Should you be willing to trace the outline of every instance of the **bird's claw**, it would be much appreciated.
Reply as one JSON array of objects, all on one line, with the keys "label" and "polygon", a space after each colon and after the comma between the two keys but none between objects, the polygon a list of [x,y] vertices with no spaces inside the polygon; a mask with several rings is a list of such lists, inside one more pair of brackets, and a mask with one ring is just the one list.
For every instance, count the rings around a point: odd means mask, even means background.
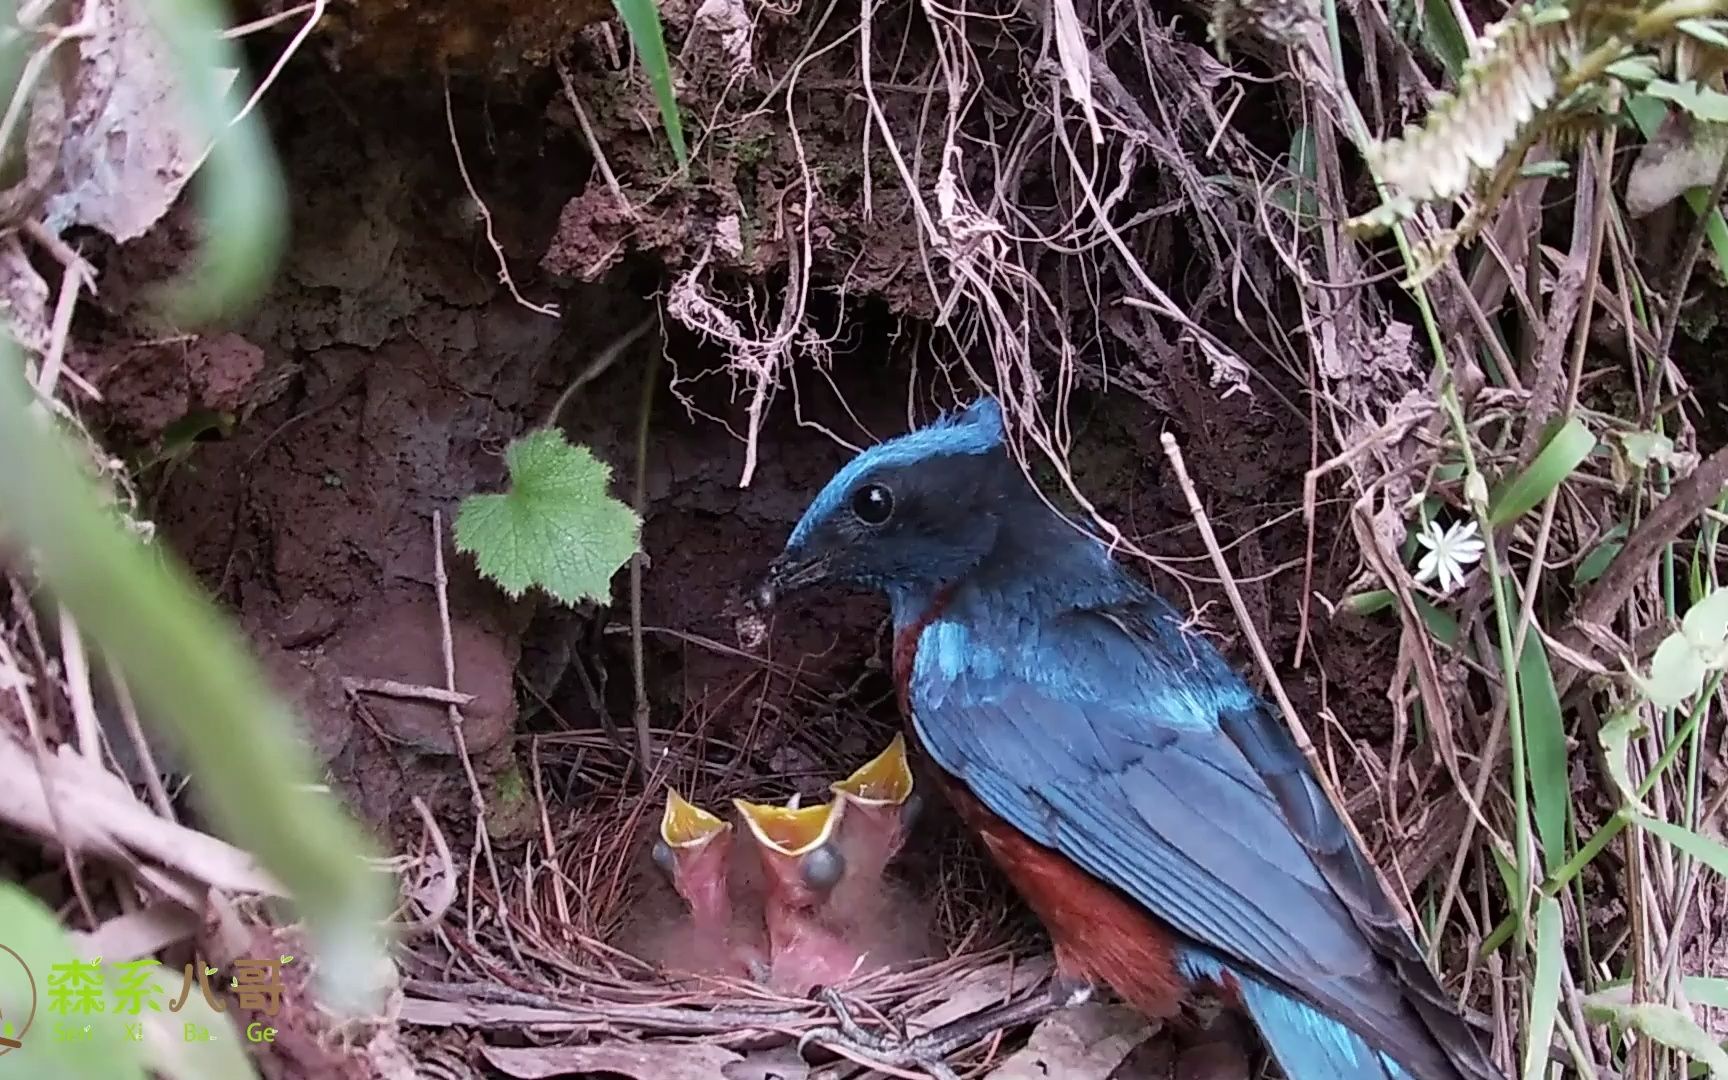
[{"label": "bird's claw", "polygon": [[928,1037],[909,1037],[903,1029],[897,1034],[883,1034],[865,1030],[855,1019],[850,1008],[835,990],[825,988],[817,995],[835,1015],[834,1026],[817,1028],[803,1034],[797,1043],[800,1053],[810,1042],[820,1042],[838,1050],[848,1051],[875,1063],[898,1068],[920,1068],[935,1080],[959,1080],[958,1075],[944,1060],[951,1047]]}]

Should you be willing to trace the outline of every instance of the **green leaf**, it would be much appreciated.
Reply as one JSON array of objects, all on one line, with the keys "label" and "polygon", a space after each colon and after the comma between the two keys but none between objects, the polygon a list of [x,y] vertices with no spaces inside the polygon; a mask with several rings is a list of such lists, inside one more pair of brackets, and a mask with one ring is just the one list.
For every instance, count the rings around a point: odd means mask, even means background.
[{"label": "green leaf", "polygon": [[1566,825],[1570,802],[1566,735],[1561,707],[1546,650],[1536,626],[1532,624],[1519,660],[1519,688],[1525,724],[1525,753],[1537,827],[1543,853],[1545,871],[1551,875],[1566,862]]},{"label": "green leaf", "polygon": [[1288,154],[1292,171],[1303,179],[1311,182],[1317,179],[1318,146],[1316,137],[1310,128],[1302,126],[1293,133]]},{"label": "green leaf", "polygon": [[1317,174],[1317,141],[1311,129],[1300,127],[1293,135],[1284,164],[1291,175],[1281,179],[1269,194],[1269,201],[1293,216],[1299,228],[1306,228],[1317,220],[1320,208],[1313,188]]},{"label": "green leaf", "polygon": [[1692,1017],[1670,1006],[1651,1003],[1624,1004],[1612,993],[1597,993],[1585,996],[1583,1006],[1586,1017],[1596,1022],[1611,1024],[1623,1030],[1634,1031],[1675,1050],[1706,1066],[1713,1077],[1728,1077],[1728,1055]]},{"label": "green leaf", "polygon": [[688,166],[688,153],[668,55],[664,40],[662,24],[655,0],[614,0],[614,4],[625,24],[639,58],[650,80],[677,163],[682,170]]},{"label": "green leaf", "polygon": [[1643,85],[1656,78],[1659,71],[1654,57],[1640,55],[1628,57],[1608,65],[1606,69],[1606,73],[1624,82],[1636,85]]},{"label": "green leaf", "polygon": [[1578,565],[1574,573],[1573,580],[1574,585],[1582,585],[1596,580],[1603,574],[1623,547],[1628,530],[1626,524],[1618,524],[1612,528]]},{"label": "green leaf", "polygon": [[1448,647],[1455,647],[1460,637],[1460,629],[1456,618],[1444,610],[1437,607],[1420,595],[1415,595],[1413,599],[1419,615],[1433,637]]},{"label": "green leaf", "polygon": [[1600,730],[1598,738],[1604,750],[1607,767],[1611,778],[1618,790],[1621,804],[1647,814],[1649,809],[1638,798],[1638,786],[1631,778],[1629,768],[1629,744],[1631,739],[1645,733],[1649,729],[1635,709],[1628,709],[1614,715]]},{"label": "green leaf", "polygon": [[1561,975],[1564,964],[1564,926],[1559,902],[1553,896],[1541,896],[1536,913],[1536,962],[1530,1003],[1529,1032],[1526,1042],[1522,1075],[1525,1080],[1543,1080],[1547,1073],[1548,1059],[1547,1048],[1551,1045],[1559,1007]]},{"label": "green leaf", "polygon": [[1715,840],[1672,823],[1643,814],[1634,814],[1632,820],[1642,828],[1659,837],[1699,862],[1708,866],[1718,874],[1728,878],[1728,847]]},{"label": "green leaf", "polygon": [[[1728,283],[1728,225],[1719,208],[1709,205],[1708,186],[1699,186],[1687,191],[1684,197],[1694,214],[1706,218],[1706,236],[1711,245],[1719,275]],[[1626,103],[1625,110],[1646,140],[1651,140],[1670,111],[1667,103],[1647,93],[1631,95]]]},{"label": "green leaf", "polygon": [[[1715,1008],[1728,1008],[1728,978],[1705,976],[1682,976],[1682,987],[1686,998],[1693,1003]],[[1605,1005],[1629,1005],[1633,1003],[1633,985],[1629,978],[1621,978],[1601,983],[1598,990],[1585,999],[1587,1013]]]},{"label": "green leaf", "polygon": [[1712,249],[1719,275],[1728,283],[1728,224],[1719,208],[1710,206],[1708,198],[1709,190],[1705,185],[1688,190],[1684,197],[1694,214],[1706,216],[1706,234]]},{"label": "green leaf", "polygon": [[11,465],[0,470],[0,534],[30,550],[44,587],[70,610],[93,641],[130,681],[149,720],[169,736],[197,780],[203,805],[219,832],[250,851],[288,889],[318,945],[319,973],[326,1002],[341,1010],[373,1006],[383,954],[383,929],[394,893],[390,878],[366,863],[371,847],[334,797],[312,785],[316,774],[298,718],[280,699],[233,625],[206,597],[173,554],[145,544],[107,508],[108,502],[58,430],[35,417],[14,346],[0,334],[0,461]]},{"label": "green leaf", "polygon": [[1661,708],[1675,708],[1699,692],[1707,671],[1706,664],[1696,648],[1679,632],[1667,637],[1658,647],[1652,658],[1650,674],[1647,679],[1634,676],[1635,680],[1652,703]]},{"label": "green leaf", "polygon": [[1694,644],[1700,646],[1720,646],[1728,636],[1728,587],[1715,589],[1692,606],[1682,618],[1681,632]]},{"label": "green leaf", "polygon": [[[192,992],[178,1013],[167,1010],[148,1013],[139,1018],[143,1028],[146,1061],[156,1075],[181,1080],[257,1080],[246,1050],[247,1042],[236,1030],[254,1022],[273,1027],[269,1017],[213,1009],[202,993]],[[159,988],[158,999],[171,1002],[177,998],[183,982],[182,970],[172,968],[150,978]],[[188,1039],[186,1032],[197,1028],[211,1034],[210,1040]]]},{"label": "green leaf", "polygon": [[512,442],[505,455],[513,486],[507,494],[473,495],[463,501],[456,523],[455,538],[457,549],[474,555],[480,570],[513,597],[536,585],[569,605],[584,599],[607,600],[613,574],[638,551],[639,522],[634,510],[607,494],[611,469],[584,446],[572,447],[557,429],[538,429]]},{"label": "green leaf", "polygon": [[1675,448],[1672,439],[1657,432],[1648,431],[1620,433],[1619,438],[1624,448],[1628,460],[1635,468],[1646,469],[1653,461],[1671,464]]},{"label": "green leaf", "polygon": [[1456,16],[1454,7],[1445,0],[1422,0],[1423,20],[1422,43],[1440,63],[1456,84],[1470,58],[1469,40],[1465,35]]},{"label": "green leaf", "polygon": [[1339,611],[1346,611],[1359,616],[1365,616],[1390,608],[1395,600],[1394,595],[1390,590],[1380,589],[1346,596],[1338,605]]},{"label": "green leaf", "polygon": [[1728,587],[1715,590],[1693,605],[1683,617],[1680,631],[1671,634],[1660,643],[1652,658],[1649,676],[1645,678],[1633,673],[1633,678],[1653,704],[1663,708],[1673,708],[1699,693],[1706,675],[1728,663]]},{"label": "green leaf", "polygon": [[1549,178],[1567,178],[1571,172],[1570,163],[1564,160],[1552,159],[1550,160],[1524,164],[1519,169],[1519,177],[1526,179]]},{"label": "green leaf", "polygon": [[[268,287],[288,237],[286,190],[274,150],[256,110],[234,124],[235,111],[219,88],[218,72],[243,72],[245,65],[237,44],[222,33],[226,21],[215,0],[157,0],[143,5],[169,48],[182,82],[180,101],[204,138],[212,140],[207,161],[192,180],[203,219],[199,232],[203,239],[198,264],[164,296],[170,314],[181,323],[204,323],[231,314],[255,300]],[[239,73],[233,89],[244,94],[247,80]]]},{"label": "green leaf", "polygon": [[1728,36],[1723,33],[1724,23],[1720,20],[1690,19],[1681,19],[1674,24],[1676,29],[1716,48],[1728,49]]},{"label": "green leaf", "polygon": [[1703,86],[1694,80],[1681,83],[1663,79],[1656,79],[1649,82],[1645,88],[1645,92],[1656,98],[1670,102],[1699,120],[1710,122],[1728,122],[1728,95]]},{"label": "green leaf", "polygon": [[[1420,595],[1413,597],[1418,613],[1433,636],[1448,647],[1456,645],[1460,632],[1456,617],[1436,606]],[[1384,589],[1368,591],[1347,596],[1337,605],[1337,610],[1359,616],[1366,616],[1387,610],[1393,606],[1395,598],[1393,593]]]},{"label": "green leaf", "polygon": [[1492,501],[1489,518],[1491,526],[1498,528],[1514,522],[1546,499],[1549,494],[1560,486],[1597,446],[1596,438],[1578,417],[1572,417],[1549,440],[1526,469],[1498,493]]},{"label": "green leaf", "polygon": [[1652,138],[1670,111],[1667,103],[1646,93],[1636,93],[1628,98],[1624,107],[1643,137],[1647,140]]},{"label": "green leaf", "polygon": [[86,1035],[73,1042],[55,1038],[57,1024],[84,1026],[80,1014],[51,1009],[47,984],[55,965],[63,965],[79,957],[73,944],[51,911],[17,885],[0,882],[0,927],[4,927],[3,945],[18,955],[0,949],[0,1016],[14,1024],[12,1037],[23,1045],[0,1057],[0,1078],[54,1077],[66,1080],[144,1080],[143,1045],[126,1039],[124,1028],[117,1019],[99,1014]]},{"label": "green leaf", "polygon": [[1704,976],[1685,976],[1682,981],[1685,994],[1691,1000],[1697,1003],[1716,1008],[1728,1008],[1728,978]]}]

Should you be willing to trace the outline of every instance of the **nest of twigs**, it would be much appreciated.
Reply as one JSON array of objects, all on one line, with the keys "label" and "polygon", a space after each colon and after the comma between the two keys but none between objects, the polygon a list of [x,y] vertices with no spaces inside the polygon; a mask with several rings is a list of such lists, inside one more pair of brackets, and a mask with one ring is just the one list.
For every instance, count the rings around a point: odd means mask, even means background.
[{"label": "nest of twigs", "polygon": [[[793,725],[763,721],[737,741],[690,729],[656,735],[658,769],[646,784],[633,765],[634,755],[600,733],[548,735],[535,740],[530,778],[541,815],[541,839],[515,867],[498,866],[506,900],[501,913],[487,901],[489,877],[478,852],[468,860],[468,895],[455,898],[436,937],[407,965],[409,994],[464,1005],[459,1023],[495,1030],[482,1055],[510,1072],[502,1031],[558,1026],[576,1034],[559,1036],[560,1065],[582,1065],[581,1046],[593,1046],[598,1065],[623,1042],[643,1052],[677,1055],[705,1045],[744,1054],[785,1054],[802,1033],[832,1022],[832,1012],[816,997],[786,993],[750,979],[672,970],[635,954],[629,942],[641,939],[643,918],[657,918],[677,902],[650,854],[668,787],[742,828],[731,809],[733,799],[783,803],[794,795],[825,802],[829,786],[867,760],[893,736],[894,722],[829,706],[825,715]],[[836,987],[861,1016],[891,1018],[915,1029],[929,1028],[1036,990],[1048,970],[1047,944],[1036,925],[935,797],[888,873],[928,918],[930,945],[923,959],[866,970]]]}]

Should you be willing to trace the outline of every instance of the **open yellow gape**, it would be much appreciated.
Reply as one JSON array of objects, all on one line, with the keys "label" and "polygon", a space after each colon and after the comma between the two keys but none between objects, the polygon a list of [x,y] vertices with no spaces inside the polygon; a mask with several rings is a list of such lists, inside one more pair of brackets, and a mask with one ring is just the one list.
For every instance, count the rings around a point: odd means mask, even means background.
[{"label": "open yellow gape", "polygon": [[820,847],[831,839],[842,815],[843,803],[839,800],[807,807],[798,807],[796,796],[790,805],[784,806],[752,803],[734,798],[734,804],[757,841],[771,850],[790,857],[802,856]]},{"label": "open yellow gape", "polygon": [[909,763],[904,735],[896,734],[888,746],[873,759],[861,766],[845,779],[832,784],[831,788],[841,799],[869,806],[896,806],[904,803],[911,795],[914,783]]},{"label": "open yellow gape", "polygon": [[717,835],[731,828],[731,824],[689,802],[674,789],[668,786],[666,803],[660,826],[661,839],[674,850],[687,850],[701,846]]}]

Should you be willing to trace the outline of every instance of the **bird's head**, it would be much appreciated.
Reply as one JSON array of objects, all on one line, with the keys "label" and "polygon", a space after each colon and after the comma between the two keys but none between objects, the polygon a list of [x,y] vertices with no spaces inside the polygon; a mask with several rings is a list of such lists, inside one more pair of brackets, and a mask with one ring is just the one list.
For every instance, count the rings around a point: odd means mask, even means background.
[{"label": "bird's head", "polygon": [[674,887],[700,918],[721,918],[727,909],[727,861],[731,846],[732,825],[693,804],[669,786],[659,829],[659,837],[652,850],[653,860],[671,879]]},{"label": "bird's head", "polygon": [[757,588],[745,598],[748,609],[764,612],[790,592],[828,581],[893,591],[940,587],[971,570],[995,545],[1002,518],[1013,495],[1026,490],[1025,480],[1004,448],[1000,406],[988,396],[929,425],[864,450],[843,467],[815,497]]},{"label": "bird's head", "polygon": [[812,903],[836,885],[845,872],[845,860],[835,841],[845,806],[839,799],[813,806],[800,806],[796,798],[787,806],[762,805],[735,798],[733,803],[758,845],[770,877],[770,889],[782,899],[800,906]]}]

